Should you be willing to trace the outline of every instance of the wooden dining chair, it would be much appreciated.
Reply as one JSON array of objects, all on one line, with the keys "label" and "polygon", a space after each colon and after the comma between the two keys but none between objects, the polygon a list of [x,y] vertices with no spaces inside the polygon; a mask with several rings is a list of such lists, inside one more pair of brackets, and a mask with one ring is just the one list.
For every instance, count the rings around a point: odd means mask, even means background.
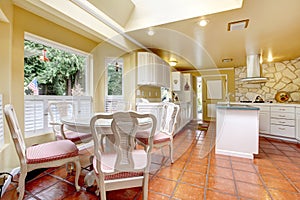
[{"label": "wooden dining chair", "polygon": [[52,102],[50,103],[49,104],[48,109],[50,117],[50,124],[52,125],[53,131],[55,135],[58,140],[63,139],[67,139],[77,144],[84,143],[86,143],[92,140],[92,134],[90,133],[86,133],[69,130],[65,128],[63,123],[59,120],[63,117],[71,117],[69,118],[75,117],[75,107],[73,103],[71,102]]},{"label": "wooden dining chair", "polygon": [[[125,112],[118,112],[111,114],[97,114],[91,119],[90,124],[94,142],[94,151],[95,155],[93,160],[94,172],[98,188],[102,200],[106,200],[106,191],[116,190],[125,188],[138,187],[142,186],[143,192],[143,199],[146,200],[148,197],[148,191],[149,171],[151,160],[151,152],[153,137],[156,127],[156,119],[154,115],[150,114],[140,114],[130,111]],[[138,120],[148,118],[152,125],[148,138],[149,144],[148,148],[139,150],[135,149],[135,137],[139,124]],[[105,134],[99,125],[101,120],[112,120],[111,125],[112,136],[107,137],[106,143],[102,146],[102,136]],[[105,149],[107,147],[113,147],[109,151]]]},{"label": "wooden dining chair", "polygon": [[27,173],[33,170],[43,168],[57,167],[63,165],[67,163],[75,163],[76,167],[75,184],[76,190],[79,191],[80,189],[78,182],[79,177],[81,169],[79,158],[78,149],[72,141],[68,140],[62,140],[39,144],[30,147],[26,147],[24,140],[16,115],[15,111],[12,105],[9,104],[4,106],[4,111],[7,123],[19,158],[20,164],[20,173],[18,189],[19,193],[19,200],[23,199],[25,188],[25,180]]},{"label": "wooden dining chair", "polygon": [[[165,146],[169,146],[169,153],[171,161],[171,163],[174,163],[174,150],[173,141],[178,115],[180,109],[179,105],[173,103],[167,102],[163,104],[161,122],[159,131],[156,132],[154,136],[153,143],[153,147],[156,148],[161,148]],[[143,131],[138,131],[136,135],[138,145],[139,144],[140,144],[145,147],[147,146],[149,142],[148,139],[149,131],[145,130],[141,130]]]}]

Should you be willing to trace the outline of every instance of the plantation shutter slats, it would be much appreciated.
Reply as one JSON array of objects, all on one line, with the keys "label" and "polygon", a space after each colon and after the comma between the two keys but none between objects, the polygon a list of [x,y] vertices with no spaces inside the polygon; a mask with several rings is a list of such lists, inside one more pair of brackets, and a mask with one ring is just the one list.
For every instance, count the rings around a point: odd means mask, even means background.
[{"label": "plantation shutter slats", "polygon": [[[57,96],[41,95],[39,96],[25,96],[24,114],[25,132],[25,137],[29,137],[43,134],[52,132],[52,125],[49,124],[50,120],[50,116],[48,112],[48,106],[50,102],[73,102],[75,106],[75,110],[76,114],[82,116],[87,117],[91,116],[93,112],[92,109],[92,98],[89,96]],[[58,114],[55,116],[58,117]]]},{"label": "plantation shutter slats", "polygon": [[36,135],[39,131],[44,129],[44,105],[43,101],[39,100],[35,101],[25,101],[24,109],[26,110],[24,112],[25,116],[24,120],[25,126],[25,137]]}]

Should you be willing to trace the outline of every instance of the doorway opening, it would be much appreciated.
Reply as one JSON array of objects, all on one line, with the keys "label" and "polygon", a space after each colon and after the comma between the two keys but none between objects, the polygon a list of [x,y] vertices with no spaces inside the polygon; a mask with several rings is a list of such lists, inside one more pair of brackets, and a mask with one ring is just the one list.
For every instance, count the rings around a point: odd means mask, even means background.
[{"label": "doorway opening", "polygon": [[203,118],[203,114],[202,110],[203,112],[202,97],[202,77],[200,76],[198,77],[196,77],[197,83],[197,120],[202,120]]}]

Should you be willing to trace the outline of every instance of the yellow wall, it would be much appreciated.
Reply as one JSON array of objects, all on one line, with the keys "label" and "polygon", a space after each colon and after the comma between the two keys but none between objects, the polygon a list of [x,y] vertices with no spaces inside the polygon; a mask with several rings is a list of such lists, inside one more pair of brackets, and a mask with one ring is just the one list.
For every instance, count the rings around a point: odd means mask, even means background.
[{"label": "yellow wall", "polygon": [[[228,92],[234,94],[235,90],[235,78],[234,69],[232,68],[233,69],[215,70],[202,70],[193,72],[192,75],[196,78],[193,78],[193,90],[197,92],[197,88],[196,77],[201,76],[215,75],[226,74],[227,76],[227,80]],[[193,116],[196,120],[197,116],[197,99],[196,95],[194,95],[193,106]],[[230,96],[230,100],[233,101],[234,101],[234,97],[232,96]],[[204,108],[202,109],[207,109],[205,108]]]},{"label": "yellow wall", "polygon": [[[24,33],[28,32],[47,39],[87,52],[91,52],[93,48],[97,45],[97,43],[78,34],[38,16],[12,5],[11,1],[7,0],[8,1],[0,1],[0,7],[1,9],[9,19],[10,23],[6,23],[0,22],[0,44],[1,42],[0,51],[0,71],[1,75],[0,82],[0,93],[3,94],[3,104],[7,104],[10,103],[14,105],[20,125],[23,131],[24,117]],[[8,171],[17,166],[18,166],[18,160],[16,156],[14,148],[12,144],[7,126],[5,124],[5,130],[4,134],[5,138],[5,144],[4,148],[0,149],[0,171]],[[42,137],[30,138],[30,141],[26,141],[29,145],[50,139],[52,137],[44,136]]]},{"label": "yellow wall", "polygon": [[124,60],[124,73],[125,77],[124,84],[126,87],[124,88],[125,92],[125,99],[129,99],[130,92],[127,88],[134,88],[134,84],[130,82],[135,81],[135,74],[131,74],[135,72],[130,69],[134,68],[134,54],[130,54],[125,52],[118,48],[117,48],[106,42],[103,42],[93,49],[92,54],[93,52],[93,74],[92,72],[93,78],[93,84],[94,88],[92,93],[94,98],[94,102],[93,103],[95,112],[101,112],[105,111],[104,105],[105,95],[105,58],[110,57],[114,58],[118,58],[122,57]]}]

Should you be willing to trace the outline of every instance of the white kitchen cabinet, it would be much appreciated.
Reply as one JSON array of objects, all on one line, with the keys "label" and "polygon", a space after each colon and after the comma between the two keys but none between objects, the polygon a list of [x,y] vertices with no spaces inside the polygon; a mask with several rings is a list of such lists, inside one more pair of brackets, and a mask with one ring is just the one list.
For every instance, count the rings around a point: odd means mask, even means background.
[{"label": "white kitchen cabinet", "polygon": [[156,130],[158,131],[160,130],[161,116],[162,108],[163,104],[161,103],[138,103],[137,106],[137,112],[146,113],[150,113],[154,115],[156,117],[157,121],[157,125]]},{"label": "white kitchen cabinet", "polygon": [[[157,129],[155,130],[159,130],[160,128],[161,119],[162,109],[163,103],[138,103],[136,108],[137,112],[146,113],[152,113],[157,119]],[[189,123],[192,118],[192,114],[191,109],[192,111],[191,103],[178,103],[178,104],[180,107],[180,112],[179,112],[177,121],[175,133],[179,132],[187,123]]]},{"label": "white kitchen cabinet", "polygon": [[175,132],[177,132],[179,131],[192,120],[192,107],[191,103],[187,102],[188,103],[178,103],[179,107],[180,105],[180,110],[177,121],[176,130]]},{"label": "white kitchen cabinet", "polygon": [[295,138],[296,124],[295,121],[295,107],[274,106],[273,106],[271,108],[271,131],[272,135],[287,137],[291,138]]},{"label": "white kitchen cabinet", "polygon": [[217,107],[216,112],[216,140],[215,150],[216,154],[222,154],[231,156],[235,156],[253,159],[253,154],[259,154],[259,109],[255,107],[247,106],[232,106],[222,105]]},{"label": "white kitchen cabinet", "polygon": [[138,74],[137,79],[137,84],[140,85],[150,85],[169,88],[170,86],[170,66],[158,56],[152,53],[146,52],[138,52],[137,57],[138,62],[137,73]]},{"label": "white kitchen cabinet", "polygon": [[172,90],[175,91],[181,91],[183,89],[183,85],[184,79],[183,74],[180,72],[172,72]]},{"label": "white kitchen cabinet", "polygon": [[298,141],[299,143],[300,141],[300,107],[297,107],[296,110],[296,138]]},{"label": "white kitchen cabinet", "polygon": [[189,73],[184,73],[183,76],[184,83],[183,84],[183,91],[184,101],[187,102],[191,102],[193,97],[192,79],[192,75]]},{"label": "white kitchen cabinet", "polygon": [[262,133],[269,134],[270,132],[270,107],[268,106],[256,106],[254,107],[258,107],[260,108],[259,115],[259,132]]}]

